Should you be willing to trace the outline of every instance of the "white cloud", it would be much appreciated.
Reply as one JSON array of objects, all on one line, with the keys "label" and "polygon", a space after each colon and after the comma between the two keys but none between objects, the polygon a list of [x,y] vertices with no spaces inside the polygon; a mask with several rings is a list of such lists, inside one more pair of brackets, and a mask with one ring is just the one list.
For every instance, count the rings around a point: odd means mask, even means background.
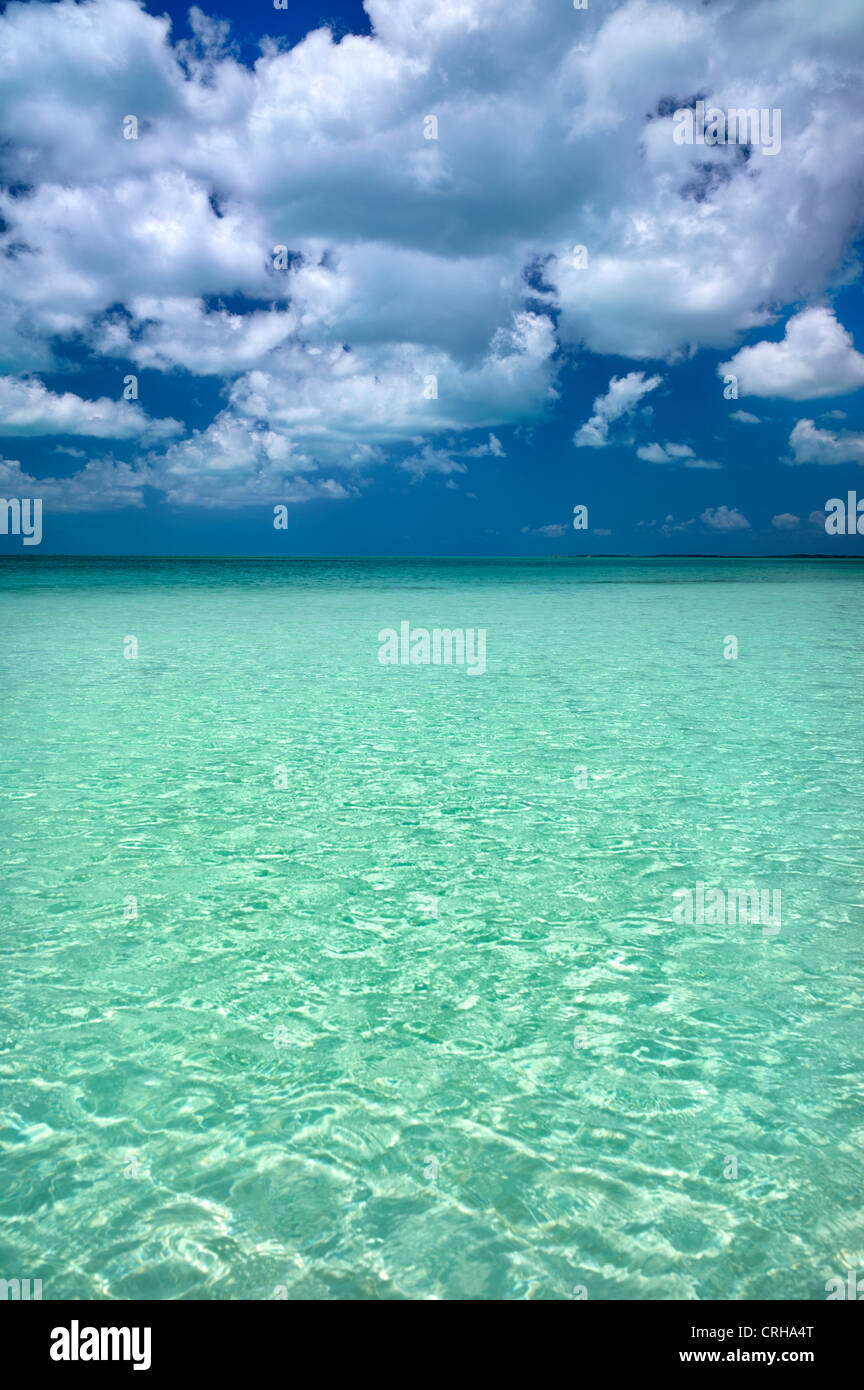
[{"label": "white cloud", "polygon": [[692,448],[686,445],[667,442],[664,446],[656,443],[638,447],[636,451],[638,457],[647,462],[661,464],[677,464],[692,469],[718,469],[722,467],[720,463],[695,457]]},{"label": "white cloud", "polygon": [[136,296],[129,301],[126,314],[113,312],[94,325],[91,340],[95,349],[105,355],[129,360],[139,368],[152,368],[163,371],[183,368],[196,375],[222,375],[240,372],[265,364],[273,351],[297,333],[299,325],[297,313],[279,307],[239,314],[220,309],[207,310],[202,299],[177,297],[164,299]]},{"label": "white cloud", "polygon": [[23,471],[20,462],[0,458],[0,494],[7,496],[42,498],[44,509],[60,513],[87,511],[110,511],[131,507],[141,508],[144,504],[143,487],[150,481],[146,467],[137,467],[108,458],[92,460],[81,470],[69,478],[43,477],[37,478]]},{"label": "white cloud", "polygon": [[212,508],[233,508],[260,504],[299,502],[321,497],[337,500],[350,496],[345,486],[332,478],[306,478],[302,473],[315,470],[314,461],[304,455],[282,434],[237,418],[226,410],[207,429],[173,445],[160,457],[151,455],[147,461],[147,482],[163,492],[167,500],[176,505],[194,505]]},{"label": "white cloud", "polygon": [[[126,167],[104,182],[42,182],[28,194],[0,193],[0,213],[10,226],[5,240],[27,248],[0,263],[0,296],[10,320],[43,338],[85,336],[101,347],[99,320],[112,305],[135,302],[143,284],[152,288],[152,301],[232,293],[276,297],[285,287],[269,269],[269,247],[256,209],[226,203],[222,218],[212,208],[207,186],[173,166],[132,177]],[[83,167],[79,155],[70,168]]]},{"label": "white cloud", "polygon": [[746,424],[757,424],[761,423],[760,417],[743,410],[739,410],[731,413],[730,418],[738,422]]},{"label": "white cloud", "polygon": [[693,456],[693,451],[689,446],[672,444],[668,443],[664,446],[656,442],[636,449],[637,456],[644,461],[655,463],[668,463],[674,460]]},{"label": "white cloud", "polygon": [[741,349],[734,357],[717,368],[718,376],[737,375],[739,394],[800,400],[847,394],[864,386],[864,355],[855,350],[851,336],[828,308],[814,307],[802,311],[787,322],[784,339],[777,343],[765,341]]},{"label": "white cloud", "polygon": [[431,445],[425,445],[420,454],[404,459],[399,466],[411,475],[415,482],[431,474],[435,475],[448,476],[454,473],[463,473],[467,471],[466,465],[453,458],[452,454],[447,451],[434,449]]},{"label": "white cloud", "polygon": [[[467,472],[467,465],[459,460],[464,458],[506,457],[503,447],[495,435],[490,433],[487,443],[469,447],[461,446],[451,441],[446,447],[437,449],[428,444],[417,454],[407,457],[400,461],[399,467],[411,474],[415,482],[427,476],[436,474],[444,476]],[[447,483],[448,488],[455,488],[457,484],[451,478]]]},{"label": "white cloud", "polygon": [[0,376],[0,436],[45,435],[55,434],[88,436],[100,438],[156,440],[169,438],[183,432],[183,424],[173,419],[151,419],[136,403],[104,397],[89,401],[69,392],[59,394],[50,391],[36,378],[21,379]]},{"label": "white cloud", "polygon": [[471,447],[464,451],[464,456],[473,458],[490,456],[497,457],[507,457],[500,440],[494,434],[490,432],[488,443]]},{"label": "white cloud", "polygon": [[781,513],[773,517],[771,523],[773,527],[779,530],[790,530],[795,529],[800,526],[801,521],[799,516],[789,513]]},{"label": "white cloud", "polygon": [[[0,18],[0,97],[4,106],[4,184],[0,196],[0,362],[13,374],[59,368],[70,343],[148,368],[222,377],[229,404],[209,426],[153,463],[180,499],[212,499],[219,469],[203,459],[211,443],[226,467],[225,440],[237,440],[251,493],[309,474],[370,463],[388,450],[439,448],[441,431],[488,430],[540,417],[555,399],[559,347],[622,355],[634,361],[681,361],[704,347],[731,352],[741,333],[772,321],[768,306],[817,300],[849,266],[844,259],[858,224],[864,126],[860,71],[864,41],[855,3],[796,4],[794,25],[777,25],[776,0],[729,0],[720,8],[666,0],[613,0],[578,13],[559,0],[516,0],[503,19],[499,0],[367,0],[374,34],[334,43],[323,28],[291,46],[270,42],[252,69],[233,56],[225,25],[192,9],[193,42],[172,46],[169,23],[128,0],[9,4]],[[749,162],[735,149],[676,147],[668,102],[697,91],[718,105],[783,107],[783,157]],[[602,446],[616,416],[596,407],[577,442]],[[419,404],[414,386],[428,372],[439,376],[438,400]],[[139,115],[139,139],[124,141],[120,124],[127,111]],[[273,269],[276,244],[292,252],[291,269]],[[423,140],[423,118],[434,112],[440,139]],[[586,268],[572,264],[576,241],[590,249]],[[841,346],[846,382],[859,357]],[[543,267],[538,284],[525,279],[528,266]]]},{"label": "white cloud", "polygon": [[[309,347],[286,346],[273,354],[269,371],[250,371],[235,382],[229,394],[230,409],[240,417],[266,421],[270,428],[299,443],[316,458],[343,458],[351,442],[392,445],[452,430],[466,430],[542,416],[556,396],[548,365],[556,344],[551,320],[541,315],[520,312],[506,329],[497,330],[483,357],[466,367],[441,351],[433,352],[409,343],[348,350],[340,346],[326,351]],[[501,446],[497,440],[477,447],[493,455]]]},{"label": "white cloud", "polygon": [[663,446],[657,443],[650,444],[637,448],[637,456],[644,461],[652,463],[665,463],[670,461],[669,456]]},{"label": "white cloud", "polygon": [[791,432],[789,442],[793,451],[792,464],[840,464],[853,463],[864,464],[864,435],[850,432],[839,433],[818,428],[812,419],[800,419]]},{"label": "white cloud", "polygon": [[620,378],[612,377],[606,394],[596,398],[593,405],[593,415],[574,435],[573,442],[578,447],[604,447],[608,442],[609,425],[621,417],[631,413],[645,394],[656,388],[663,381],[659,374],[646,379],[644,372],[633,371]]},{"label": "white cloud", "polygon": [[701,519],[709,528],[720,531],[730,531],[750,529],[750,522],[736,509],[723,505],[716,508],[707,508],[701,515]]}]

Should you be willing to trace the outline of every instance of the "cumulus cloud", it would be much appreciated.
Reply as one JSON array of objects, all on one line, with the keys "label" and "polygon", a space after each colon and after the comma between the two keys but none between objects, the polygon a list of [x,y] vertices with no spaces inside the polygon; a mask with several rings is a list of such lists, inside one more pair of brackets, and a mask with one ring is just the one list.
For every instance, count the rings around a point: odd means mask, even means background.
[{"label": "cumulus cloud", "polygon": [[742,349],[731,359],[718,367],[718,376],[737,375],[739,394],[800,400],[847,394],[864,385],[864,355],[855,350],[851,335],[838,321],[830,308],[815,307],[803,310],[788,321],[783,341],[775,342],[764,341]]},{"label": "cumulus cloud", "polygon": [[800,518],[796,514],[787,513],[781,513],[773,517],[771,523],[773,527],[779,530],[790,530],[795,529],[801,525]]},{"label": "cumulus cloud", "polygon": [[636,451],[638,457],[646,462],[661,464],[675,464],[694,469],[718,469],[723,466],[716,461],[697,458],[690,446],[668,442],[664,445],[653,443],[638,447]]},{"label": "cumulus cloud", "polygon": [[710,529],[727,532],[739,530],[750,529],[750,522],[742,515],[738,509],[723,505],[716,508],[707,508],[701,515],[701,519]]},{"label": "cumulus cloud", "polygon": [[131,507],[141,508],[144,504],[143,487],[150,482],[147,469],[116,461],[109,457],[93,460],[70,478],[45,477],[37,478],[22,470],[20,462],[0,458],[0,495],[36,498],[42,499],[44,508],[58,513],[88,511],[111,511]]},{"label": "cumulus cloud", "polygon": [[[213,503],[223,473],[232,480],[225,496],[267,494],[284,483],[319,496],[324,473],[437,450],[447,431],[491,430],[539,418],[555,405],[561,349],[675,363],[705,348],[732,352],[742,333],[771,322],[771,305],[818,300],[849,267],[847,251],[860,224],[864,99],[858,79],[864,48],[857,7],[839,0],[795,8],[795,25],[778,25],[775,1],[729,0],[720,8],[675,0],[613,0],[577,14],[558,0],[519,0],[502,24],[499,0],[366,0],[373,34],[334,40],[323,26],[291,46],[266,40],[254,68],[240,62],[226,25],[192,8],[192,41],[172,44],[169,22],[129,0],[8,4],[0,18],[0,93],[5,113],[0,218],[0,367],[13,374],[62,369],[68,349],[87,349],[140,368],[218,377],[227,403],[207,428],[146,461],[176,501]],[[679,147],[672,139],[671,101],[699,91],[714,105],[783,107],[783,157],[754,164],[739,147]],[[615,379],[576,439],[595,448],[659,379],[634,372]],[[859,359],[837,324],[807,371],[827,388],[853,390]],[[138,113],[139,139],[123,139],[124,113]],[[438,118],[439,140],[423,140],[423,121],[429,111]],[[437,398],[421,395],[428,376],[437,376]],[[575,241],[589,248],[584,265],[572,256]],[[628,404],[626,384],[636,376],[642,388]],[[284,269],[273,258],[276,246],[288,248]]]},{"label": "cumulus cloud", "polygon": [[89,436],[98,438],[155,440],[169,438],[183,432],[183,424],[171,418],[151,419],[136,403],[103,397],[95,400],[86,400],[70,392],[59,394],[50,391],[36,378],[22,379],[0,376],[0,436],[45,435],[57,434]]},{"label": "cumulus cloud", "polygon": [[208,310],[202,299],[177,297],[161,299],[135,295],[123,312],[115,310],[93,325],[90,344],[103,355],[130,360],[136,367],[170,371],[179,367],[197,375],[224,375],[245,371],[265,363],[273,351],[297,333],[299,325],[297,313],[277,306],[241,313],[231,313],[222,308]]},{"label": "cumulus cloud", "polygon": [[817,427],[812,419],[800,419],[791,432],[789,442],[793,452],[791,462],[795,464],[842,464],[851,463],[864,464],[864,435],[851,432],[840,433]]},{"label": "cumulus cloud", "polygon": [[667,463],[677,460],[693,457],[693,451],[688,445],[679,445],[668,443],[664,446],[654,443],[637,448],[637,456],[645,461],[657,463]]},{"label": "cumulus cloud", "polygon": [[171,446],[164,455],[147,458],[147,478],[150,485],[159,489],[168,501],[176,505],[195,505],[213,508],[232,508],[269,503],[301,502],[320,497],[341,500],[350,495],[345,486],[333,478],[307,478],[304,473],[315,470],[315,462],[304,455],[282,434],[223,412],[207,429]]},{"label": "cumulus cloud", "polygon": [[[442,351],[432,351],[410,343],[353,349],[341,345],[327,351],[294,343],[274,353],[268,371],[256,370],[239,377],[230,389],[231,410],[240,417],[258,419],[321,458],[345,458],[351,442],[390,445],[450,430],[464,430],[540,417],[557,396],[549,371],[549,361],[555,349],[554,329],[549,317],[522,311],[508,326],[497,329],[483,356],[466,367]],[[493,454],[502,446],[497,442],[476,447]]]},{"label": "cumulus cloud", "polygon": [[593,405],[593,413],[589,420],[576,431],[573,441],[577,447],[604,447],[608,442],[609,427],[612,422],[632,412],[644,395],[657,387],[663,381],[659,374],[646,379],[644,372],[633,371],[620,378],[612,377],[606,394],[596,398]]},{"label": "cumulus cloud", "polygon": [[418,455],[410,456],[401,462],[400,467],[411,475],[415,482],[432,474],[448,477],[451,473],[466,473],[466,465],[457,460],[448,451],[436,449],[427,444]]},{"label": "cumulus cloud", "polygon": [[761,423],[760,417],[743,410],[739,410],[731,413],[730,418],[740,423],[749,424],[757,424]]}]

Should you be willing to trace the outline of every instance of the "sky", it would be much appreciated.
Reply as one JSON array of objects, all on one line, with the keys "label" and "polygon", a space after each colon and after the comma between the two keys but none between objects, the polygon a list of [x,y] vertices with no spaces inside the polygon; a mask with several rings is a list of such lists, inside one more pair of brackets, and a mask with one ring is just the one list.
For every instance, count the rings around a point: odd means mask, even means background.
[{"label": "sky", "polygon": [[[0,533],[0,554],[419,555],[788,554],[864,555],[864,535],[826,532],[825,504],[864,487],[864,313],[860,277],[864,214],[864,10],[860,0],[591,0],[387,0],[185,5],[114,0],[33,0],[0,8],[0,497],[43,500],[41,544]],[[753,108],[764,116],[748,132],[729,131],[725,112]]]}]

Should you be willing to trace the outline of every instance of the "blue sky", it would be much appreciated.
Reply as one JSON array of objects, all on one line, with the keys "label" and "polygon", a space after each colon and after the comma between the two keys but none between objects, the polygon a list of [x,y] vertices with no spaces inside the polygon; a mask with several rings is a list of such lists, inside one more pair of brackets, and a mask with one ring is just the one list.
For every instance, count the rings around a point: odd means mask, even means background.
[{"label": "blue sky", "polygon": [[[864,487],[864,317],[861,290],[864,17],[858,0],[592,1],[580,12],[558,0],[369,0],[368,6],[289,0],[289,7],[37,2],[6,5],[0,18],[0,179],[0,495],[43,498],[43,553],[366,554],[864,554],[864,537],[825,534],[825,501]],[[722,111],[742,107],[782,113],[779,143],[678,144],[674,112],[701,101]],[[24,554],[20,536],[0,536],[0,553]],[[287,529],[273,528],[274,505],[288,506]],[[588,507],[587,529],[571,526],[576,504]],[[724,398],[725,376],[737,377],[737,399]],[[126,117],[135,116],[137,139],[123,138]]]}]

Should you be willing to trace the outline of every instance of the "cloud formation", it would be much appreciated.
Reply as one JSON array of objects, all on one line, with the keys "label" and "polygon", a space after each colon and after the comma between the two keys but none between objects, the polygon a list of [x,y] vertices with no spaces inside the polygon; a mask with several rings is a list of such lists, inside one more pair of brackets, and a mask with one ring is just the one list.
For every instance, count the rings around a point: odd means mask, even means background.
[{"label": "cloud formation", "polygon": [[667,442],[663,445],[653,443],[638,447],[636,451],[638,457],[644,461],[652,463],[678,465],[693,469],[718,469],[723,466],[716,461],[697,458],[691,446]]},{"label": "cloud formation", "polygon": [[839,433],[817,427],[812,419],[800,419],[791,432],[789,442],[792,449],[792,458],[788,461],[795,464],[842,464],[851,463],[864,464],[864,435],[850,432]]},{"label": "cloud formation", "polygon": [[[11,1],[0,18],[0,96],[6,113],[0,194],[0,366],[10,374],[11,430],[93,434],[147,445],[135,467],[177,504],[218,506],[280,494],[344,496],[356,473],[389,459],[409,469],[460,472],[482,432],[541,419],[555,409],[566,354],[598,353],[673,365],[703,350],[732,352],[743,333],[771,323],[783,304],[815,302],[853,269],[849,249],[860,226],[864,99],[857,77],[864,55],[858,0],[795,6],[795,24],[778,24],[776,2],[745,0],[701,7],[679,0],[619,0],[578,12],[557,0],[519,0],[503,21],[499,0],[366,0],[373,34],[335,42],[323,27],[293,46],[266,40],[254,68],[238,61],[227,25],[191,9],[192,41],[173,43],[169,23],[126,0]],[[225,402],[207,426],[180,440],[176,420],[151,421],[143,406],[20,389],[27,373],[64,370],[83,351],[135,369],[218,378]],[[789,322],[783,344],[761,343],[734,354],[745,393],[805,399],[857,389],[864,361],[827,308],[808,308]],[[784,108],[783,155],[753,162],[741,146],[682,147],[672,140],[674,106],[695,93],[725,109],[747,92],[747,105]],[[596,449],[662,378],[645,370],[615,375],[574,442]],[[123,138],[126,113],[137,119],[137,139]],[[437,139],[425,139],[428,113],[437,120]],[[687,467],[716,467],[693,454]]]},{"label": "cloud formation", "polygon": [[707,508],[701,515],[701,519],[711,530],[724,531],[732,531],[750,529],[750,522],[736,509],[723,505],[716,508]]},{"label": "cloud formation", "polygon": [[[847,394],[864,386],[864,354],[855,350],[851,336],[828,308],[814,307],[802,311],[787,322],[784,339],[778,343],[765,341],[741,349],[734,357],[717,368],[718,376],[733,374],[738,378],[739,394],[800,400]],[[734,418],[741,419],[745,412],[737,412]]]},{"label": "cloud formation", "polygon": [[86,400],[70,392],[59,394],[50,391],[36,378],[22,378],[0,377],[0,437],[31,435],[78,435],[98,438],[155,440],[171,438],[183,432],[183,424],[171,418],[151,419],[135,402],[105,398]]},{"label": "cloud formation", "polygon": [[604,447],[609,441],[608,437],[610,424],[622,417],[631,414],[645,394],[655,389],[662,381],[660,374],[647,378],[643,372],[633,371],[620,378],[612,377],[606,394],[596,398],[593,405],[593,413],[589,420],[576,431],[573,441],[577,447]]}]

